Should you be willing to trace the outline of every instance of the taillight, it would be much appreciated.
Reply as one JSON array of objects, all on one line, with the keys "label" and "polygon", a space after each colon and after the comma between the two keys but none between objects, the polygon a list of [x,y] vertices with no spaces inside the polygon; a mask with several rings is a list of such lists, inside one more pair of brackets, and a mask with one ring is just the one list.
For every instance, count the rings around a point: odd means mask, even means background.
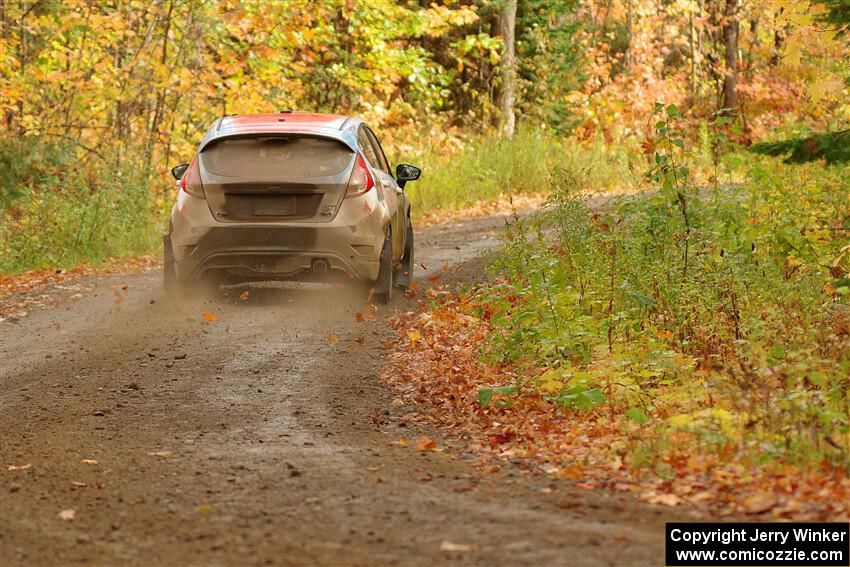
[{"label": "taillight", "polygon": [[200,171],[198,161],[198,157],[196,154],[189,167],[183,175],[180,182],[181,189],[191,196],[204,199],[205,197],[202,182],[201,184]]},{"label": "taillight", "polygon": [[373,178],[361,153],[357,153],[355,166],[348,184],[346,192],[346,198],[358,196],[365,194],[375,186]]}]

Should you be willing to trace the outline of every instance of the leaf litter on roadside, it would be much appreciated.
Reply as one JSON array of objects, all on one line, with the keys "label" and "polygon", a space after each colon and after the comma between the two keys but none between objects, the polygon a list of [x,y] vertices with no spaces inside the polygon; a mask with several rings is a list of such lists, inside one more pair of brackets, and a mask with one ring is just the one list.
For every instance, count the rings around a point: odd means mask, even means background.
[{"label": "leaf litter on roadside", "polygon": [[[390,319],[398,337],[390,344],[390,363],[381,376],[391,385],[398,400],[423,409],[421,414],[412,414],[417,421],[441,427],[459,439],[469,439],[468,449],[477,455],[479,469],[498,473],[500,461],[519,461],[554,478],[563,479],[587,490],[601,489],[634,494],[639,499],[661,506],[687,505],[710,510],[716,515],[751,514],[791,520],[823,520],[850,516],[850,480],[845,473],[826,465],[821,469],[799,469],[790,465],[772,466],[739,458],[732,452],[689,452],[694,442],[693,435],[683,430],[670,437],[673,450],[644,456],[652,466],[635,461],[637,455],[627,449],[648,443],[644,414],[636,410],[614,415],[603,407],[580,409],[554,403],[540,388],[523,387],[522,375],[509,363],[484,361],[478,356],[490,330],[488,319],[478,316],[470,297],[435,289],[433,307],[421,306],[419,311],[403,313]],[[418,450],[434,450],[422,437],[415,442]],[[411,442],[402,439],[395,444],[406,446]]]}]

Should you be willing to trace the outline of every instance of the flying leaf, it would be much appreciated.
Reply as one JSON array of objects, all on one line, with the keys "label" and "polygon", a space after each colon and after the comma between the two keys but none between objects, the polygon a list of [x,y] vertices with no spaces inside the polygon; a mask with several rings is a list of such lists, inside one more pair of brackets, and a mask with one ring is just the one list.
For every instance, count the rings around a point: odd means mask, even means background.
[{"label": "flying leaf", "polygon": [[430,438],[426,436],[422,436],[417,439],[415,446],[417,450],[422,451],[434,451],[437,446],[435,441]]},{"label": "flying leaf", "polygon": [[417,291],[418,287],[416,283],[417,282],[411,282],[411,283],[409,287],[403,294],[406,299],[411,299],[417,295]]}]

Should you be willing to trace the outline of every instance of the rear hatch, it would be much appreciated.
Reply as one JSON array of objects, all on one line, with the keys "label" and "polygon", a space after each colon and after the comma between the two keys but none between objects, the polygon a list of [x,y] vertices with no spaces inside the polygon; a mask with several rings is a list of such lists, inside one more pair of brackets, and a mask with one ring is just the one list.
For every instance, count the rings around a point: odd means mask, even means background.
[{"label": "rear hatch", "polygon": [[354,152],[343,143],[332,139],[295,135],[273,134],[221,139],[204,148],[200,155],[201,179],[208,204],[213,215],[221,222],[241,222],[296,221],[327,222],[333,218],[345,194],[355,157]]}]

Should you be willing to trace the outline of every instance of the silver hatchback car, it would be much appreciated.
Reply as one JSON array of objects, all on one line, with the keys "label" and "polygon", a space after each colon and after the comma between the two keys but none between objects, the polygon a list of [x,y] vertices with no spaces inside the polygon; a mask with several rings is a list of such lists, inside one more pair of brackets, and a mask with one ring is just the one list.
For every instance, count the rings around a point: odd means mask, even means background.
[{"label": "silver hatchback car", "polygon": [[360,119],[338,115],[284,111],[277,114],[226,116],[218,119],[206,133],[192,161],[171,169],[180,187],[164,240],[164,285],[168,294],[179,294],[205,281],[218,284],[250,281],[355,279],[371,286],[371,296],[377,303],[389,302],[393,287],[409,287],[414,269],[414,241],[409,201],[404,192],[405,183],[420,178],[420,168],[400,163],[392,176],[390,165],[374,132]]}]

